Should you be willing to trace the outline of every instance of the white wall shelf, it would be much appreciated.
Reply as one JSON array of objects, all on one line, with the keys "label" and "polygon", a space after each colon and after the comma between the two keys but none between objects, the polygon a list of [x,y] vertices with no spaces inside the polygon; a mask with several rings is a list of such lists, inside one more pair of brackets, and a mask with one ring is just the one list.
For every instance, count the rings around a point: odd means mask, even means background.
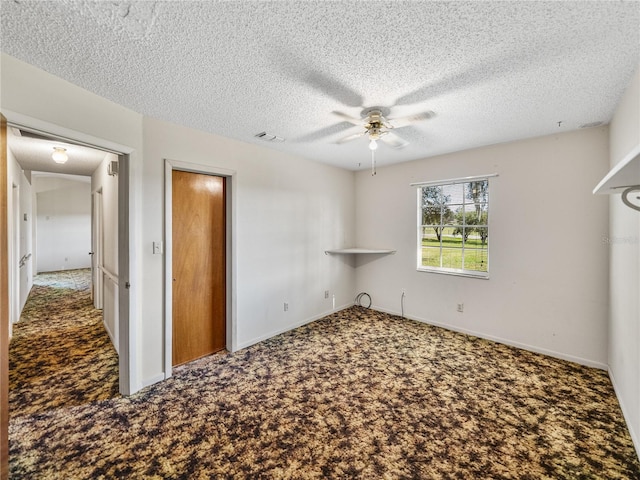
[{"label": "white wall shelf", "polygon": [[640,211],[640,205],[635,201],[629,200],[629,195],[633,192],[640,192],[640,144],[638,144],[615,166],[609,172],[596,187],[593,191],[594,194],[621,194],[623,203],[633,209]]},{"label": "white wall shelf", "polygon": [[325,254],[385,254],[394,254],[397,250],[385,249],[377,249],[361,248],[355,247],[353,248],[335,249],[329,250],[325,250]]},{"label": "white wall shelf", "polygon": [[640,185],[640,144],[635,147],[614,167],[608,173],[593,190],[593,194],[616,194],[627,188]]}]

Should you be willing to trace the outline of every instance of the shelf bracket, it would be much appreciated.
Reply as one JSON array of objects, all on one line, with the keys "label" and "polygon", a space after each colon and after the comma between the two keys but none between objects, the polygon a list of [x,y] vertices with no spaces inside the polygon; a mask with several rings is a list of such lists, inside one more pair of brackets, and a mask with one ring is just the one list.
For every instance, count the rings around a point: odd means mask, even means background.
[{"label": "shelf bracket", "polygon": [[[638,211],[640,211],[640,205],[635,204],[631,202],[628,198],[628,196],[630,193],[635,191],[640,192],[640,185],[634,185],[636,186],[631,186],[626,188],[622,193],[621,197],[624,204],[629,207]],[[640,199],[640,196],[638,196],[637,199]]]}]

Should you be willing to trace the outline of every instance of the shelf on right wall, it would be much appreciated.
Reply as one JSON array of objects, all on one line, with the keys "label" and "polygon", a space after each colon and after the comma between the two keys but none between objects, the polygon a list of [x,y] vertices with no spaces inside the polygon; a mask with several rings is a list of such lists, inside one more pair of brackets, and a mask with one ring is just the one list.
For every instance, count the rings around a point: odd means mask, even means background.
[{"label": "shelf on right wall", "polygon": [[325,254],[385,254],[394,254],[397,250],[385,249],[377,249],[361,248],[355,247],[353,248],[345,248],[341,249],[325,250]]},{"label": "shelf on right wall", "polygon": [[631,192],[640,191],[640,144],[632,149],[616,166],[611,169],[608,173],[593,190],[593,194],[622,194],[622,201],[629,207],[640,211],[640,205],[633,203],[628,197]]}]

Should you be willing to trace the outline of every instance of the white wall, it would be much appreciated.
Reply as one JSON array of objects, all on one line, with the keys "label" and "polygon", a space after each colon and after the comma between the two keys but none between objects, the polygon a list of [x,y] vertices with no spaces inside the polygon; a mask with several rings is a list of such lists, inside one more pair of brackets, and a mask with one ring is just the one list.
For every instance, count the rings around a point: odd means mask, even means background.
[{"label": "white wall", "polygon": [[91,187],[89,182],[85,180],[76,181],[66,178],[43,176],[35,176],[34,180],[37,202],[36,208],[37,236],[36,240],[38,253],[37,260],[37,273],[84,268],[91,266],[89,253],[91,249]]},{"label": "white wall", "polygon": [[[152,378],[160,373],[158,366],[162,359],[162,350],[156,347],[162,343],[163,334],[161,297],[163,272],[163,256],[152,254],[152,241],[163,241],[164,159],[200,164],[235,171],[235,216],[233,249],[236,266],[235,288],[237,315],[237,346],[241,348],[324,315],[332,310],[331,295],[335,294],[337,307],[349,305],[352,301],[355,274],[352,267],[341,259],[324,255],[325,249],[349,245],[354,241],[354,173],[268,149],[145,118],[144,123],[145,156],[144,173],[143,263],[145,275],[144,296],[157,300],[145,303],[145,317],[148,327],[143,339],[145,355],[142,366],[143,378]],[[331,290],[330,299],[324,299],[324,290]],[[284,313],[283,302],[289,302],[289,311]]]},{"label": "white wall", "polygon": [[[475,149],[379,169],[375,178],[367,172],[358,172],[356,181],[357,241],[360,246],[398,249],[396,255],[362,259],[357,269],[357,290],[370,293],[375,308],[396,313],[401,311],[401,290],[406,289],[405,314],[409,317],[598,367],[607,368],[608,250],[602,239],[608,234],[608,199],[591,195],[592,189],[608,169],[608,131],[603,127]],[[417,233],[417,192],[409,183],[499,173],[499,177],[490,179],[490,280],[421,272],[416,271]],[[464,314],[455,311],[458,303],[464,303]]]},{"label": "white wall", "polygon": [[[610,230],[608,240],[610,248],[610,294],[609,339],[609,363],[610,373],[631,434],[638,452],[640,452],[640,213],[623,205],[618,194],[610,196]],[[610,125],[610,161],[611,167],[615,166],[629,151],[640,143],[640,69],[638,69],[617,108]],[[640,170],[636,183],[640,183]]]},{"label": "white wall", "polygon": [[116,154],[108,153],[102,163],[93,173],[91,183],[91,193],[100,192],[102,196],[102,225],[100,229],[102,233],[102,248],[101,263],[98,267],[97,275],[101,275],[101,281],[98,285],[103,286],[103,295],[102,299],[103,311],[103,322],[117,352],[119,349],[119,331],[118,296],[119,282],[116,281],[118,276],[118,177],[114,175],[108,175],[107,169],[110,162],[119,160]]}]

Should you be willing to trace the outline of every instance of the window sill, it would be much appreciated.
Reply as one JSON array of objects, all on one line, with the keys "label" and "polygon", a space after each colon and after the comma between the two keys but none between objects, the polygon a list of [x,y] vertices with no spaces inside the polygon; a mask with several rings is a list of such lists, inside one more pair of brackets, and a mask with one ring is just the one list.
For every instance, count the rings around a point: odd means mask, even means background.
[{"label": "window sill", "polygon": [[480,272],[474,273],[474,272],[452,269],[440,268],[418,267],[416,271],[423,272],[440,274],[474,278],[488,280],[489,278],[489,272]]}]

